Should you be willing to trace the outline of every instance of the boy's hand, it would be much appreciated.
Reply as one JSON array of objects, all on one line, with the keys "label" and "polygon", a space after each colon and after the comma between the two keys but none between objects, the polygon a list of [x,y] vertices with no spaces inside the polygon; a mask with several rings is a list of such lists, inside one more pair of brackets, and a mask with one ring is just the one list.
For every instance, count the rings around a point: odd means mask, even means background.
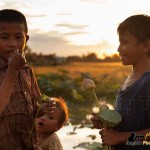
[{"label": "boy's hand", "polygon": [[104,128],[98,133],[100,133],[102,141],[102,144],[103,146],[108,145],[110,146],[120,144],[121,143],[121,139],[122,137],[121,132],[115,131],[111,129]]},{"label": "boy's hand", "polygon": [[50,99],[48,99],[50,100],[45,103],[41,104],[40,108],[45,112],[43,113],[49,113],[53,112],[56,107],[56,102],[54,100]]},{"label": "boy's hand", "polygon": [[91,119],[90,119],[95,128],[100,129],[104,128],[102,127],[102,123],[100,119],[97,114],[98,113],[92,113],[92,115]]},{"label": "boy's hand", "polygon": [[19,50],[14,50],[10,56],[8,60],[8,66],[11,66],[17,69],[18,71],[23,68],[25,64],[25,59],[21,56],[23,55],[19,53]]}]

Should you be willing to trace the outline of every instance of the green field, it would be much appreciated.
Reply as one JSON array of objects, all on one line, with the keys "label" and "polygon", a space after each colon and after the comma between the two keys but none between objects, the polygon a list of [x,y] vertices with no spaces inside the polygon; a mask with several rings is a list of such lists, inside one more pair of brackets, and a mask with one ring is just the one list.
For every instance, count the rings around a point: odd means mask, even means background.
[{"label": "green field", "polygon": [[116,62],[117,63],[111,63],[107,62],[109,63],[71,63],[67,65],[58,66],[52,67],[54,66],[46,67],[33,67],[36,74],[57,73],[56,72],[61,69],[68,71],[71,77],[76,77],[80,75],[80,73],[89,73],[95,77],[98,77],[103,74],[107,74],[111,76],[114,76],[120,78],[127,76],[131,69],[129,66],[124,66],[120,63]]},{"label": "green field", "polygon": [[86,115],[90,114],[92,110],[92,109],[96,104],[92,91],[89,91],[83,90],[83,80],[84,78],[88,78],[92,79],[95,83],[96,86],[95,91],[98,98],[100,102],[109,104],[114,105],[116,98],[118,88],[119,88],[129,73],[132,67],[128,66],[124,66],[123,67],[121,63],[71,63],[67,65],[66,65],[51,67],[53,66],[47,67],[34,67],[34,69],[38,82],[38,84],[42,93],[47,95],[51,97],[61,97],[65,99],[69,108],[69,113],[70,119],[72,123],[77,124],[84,120],[86,120]]}]

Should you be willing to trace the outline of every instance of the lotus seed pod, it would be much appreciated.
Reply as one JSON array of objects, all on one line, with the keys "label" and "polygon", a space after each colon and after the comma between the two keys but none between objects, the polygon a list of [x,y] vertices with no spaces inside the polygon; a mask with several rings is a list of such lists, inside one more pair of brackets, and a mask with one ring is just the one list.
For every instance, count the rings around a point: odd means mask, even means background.
[{"label": "lotus seed pod", "polygon": [[117,126],[122,120],[122,118],[120,114],[121,113],[116,112],[118,111],[112,110],[103,110],[103,112],[102,110],[100,114],[99,112],[99,116],[102,122],[104,127],[108,127],[109,128]]},{"label": "lotus seed pod", "polygon": [[103,105],[99,105],[99,112],[100,112],[104,110],[108,110],[110,108],[105,104],[101,104]]},{"label": "lotus seed pod", "polygon": [[90,90],[95,88],[95,84],[93,80],[89,79],[86,79],[86,77],[83,81],[83,88],[86,90]]}]

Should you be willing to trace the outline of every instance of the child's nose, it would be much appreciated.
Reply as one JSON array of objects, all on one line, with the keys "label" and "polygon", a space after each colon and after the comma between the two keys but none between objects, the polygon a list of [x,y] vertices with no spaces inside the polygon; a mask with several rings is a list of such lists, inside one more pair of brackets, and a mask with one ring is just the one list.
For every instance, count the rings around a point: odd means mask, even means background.
[{"label": "child's nose", "polygon": [[118,52],[121,52],[121,45],[119,45],[117,49]]},{"label": "child's nose", "polygon": [[45,117],[43,116],[39,119],[43,121],[45,120]]},{"label": "child's nose", "polygon": [[17,47],[17,40],[16,42],[15,38],[10,38],[8,44],[10,47]]}]

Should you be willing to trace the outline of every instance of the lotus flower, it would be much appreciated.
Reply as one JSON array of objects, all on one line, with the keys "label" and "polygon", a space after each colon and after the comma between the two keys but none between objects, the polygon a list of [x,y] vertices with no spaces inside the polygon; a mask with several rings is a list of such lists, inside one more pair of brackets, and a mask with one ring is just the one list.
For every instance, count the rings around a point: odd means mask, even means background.
[{"label": "lotus flower", "polygon": [[[101,105],[99,102],[99,101],[94,90],[95,88],[95,84],[93,80],[89,79],[84,79],[83,84],[84,89],[91,90],[92,90],[96,101],[98,103],[99,111],[98,115],[102,124],[102,128],[103,127],[111,128],[116,126],[121,122],[122,118],[119,112],[118,112],[114,110],[110,110],[108,106],[104,104]],[[107,146],[107,149],[112,149],[112,147]]]},{"label": "lotus flower", "polygon": [[94,81],[90,79],[84,78],[83,83],[83,88],[86,90],[92,90],[95,98],[96,102],[99,103],[97,96],[94,90],[95,89],[95,85]]},{"label": "lotus flower", "polygon": [[83,81],[83,87],[86,91],[87,90],[95,89],[95,84],[93,80],[85,78]]}]

